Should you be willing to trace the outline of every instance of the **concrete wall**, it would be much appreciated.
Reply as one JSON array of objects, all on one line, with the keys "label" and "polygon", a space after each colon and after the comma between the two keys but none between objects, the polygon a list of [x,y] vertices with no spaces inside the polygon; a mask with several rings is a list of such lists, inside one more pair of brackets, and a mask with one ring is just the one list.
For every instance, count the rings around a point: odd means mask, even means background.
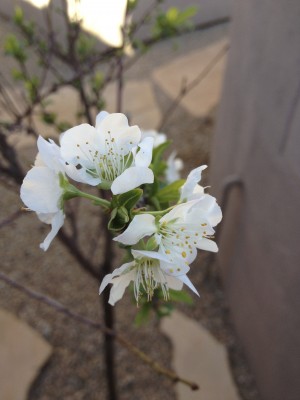
[{"label": "concrete wall", "polygon": [[227,182],[241,179],[243,188],[236,183],[227,186],[225,218],[220,233],[220,247],[219,260],[235,325],[255,375],[262,399],[267,400],[300,400],[300,175],[300,0],[236,0],[234,6],[231,49],[219,115],[218,126],[214,140],[211,183],[218,198],[222,197]]}]

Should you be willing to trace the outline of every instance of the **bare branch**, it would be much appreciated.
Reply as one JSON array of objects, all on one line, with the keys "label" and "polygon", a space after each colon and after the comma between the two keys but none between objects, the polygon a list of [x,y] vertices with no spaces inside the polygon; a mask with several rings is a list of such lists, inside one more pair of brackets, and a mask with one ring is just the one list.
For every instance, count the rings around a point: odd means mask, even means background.
[{"label": "bare branch", "polygon": [[164,114],[159,124],[158,131],[161,131],[172,114],[178,106],[184,97],[190,92],[206,78],[211,71],[216,65],[225,55],[229,49],[229,44],[225,44],[221,49],[209,62],[203,69],[198,76],[188,83],[187,83],[185,78],[182,83],[181,88],[177,96]]},{"label": "bare branch", "polygon": [[14,280],[0,271],[0,280],[12,287],[24,293],[30,297],[52,308],[58,312],[63,314],[70,318],[75,320],[92,328],[97,329],[114,338],[123,346],[132,353],[136,355],[139,359],[152,368],[156,372],[166,377],[175,383],[180,382],[188,386],[193,390],[197,390],[199,389],[198,385],[177,375],[175,371],[166,368],[162,366],[134,345],[127,339],[113,330],[101,323],[97,321],[92,320],[73,311],[59,302],[38,292],[32,290]]}]

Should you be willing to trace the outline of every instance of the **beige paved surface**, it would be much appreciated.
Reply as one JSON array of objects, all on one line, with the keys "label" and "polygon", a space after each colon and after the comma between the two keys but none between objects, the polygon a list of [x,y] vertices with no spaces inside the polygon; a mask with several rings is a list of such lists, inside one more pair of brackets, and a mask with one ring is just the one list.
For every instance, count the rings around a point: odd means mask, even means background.
[{"label": "beige paved surface", "polygon": [[[139,125],[142,129],[152,129],[156,127],[160,120],[161,114],[156,101],[151,81],[142,79],[136,80],[131,80],[125,81],[125,84],[123,98],[123,108],[125,113],[131,117],[131,123]],[[104,95],[107,107],[105,108],[110,112],[114,112],[116,108],[116,84],[111,84],[105,91]]]},{"label": "beige paved surface", "polygon": [[200,391],[193,392],[186,386],[182,384],[177,384],[177,392],[178,400],[240,400],[231,376],[225,347],[221,344],[199,323],[185,316],[178,311],[174,311],[171,317],[162,319],[161,330],[171,339],[174,349],[173,362],[174,368],[179,375],[195,382],[200,386]]},{"label": "beige paved surface", "polygon": [[41,367],[49,357],[52,351],[50,345],[34,330],[13,315],[1,309],[0,312],[0,398],[3,400],[25,400],[32,381],[36,378]]},{"label": "beige paved surface", "polygon": [[[188,84],[198,77],[210,62],[228,42],[227,30],[228,26],[222,26],[203,32],[199,39],[199,48],[175,59],[168,63],[155,69],[152,76],[154,80],[159,86],[171,99],[175,99],[180,91],[183,83]],[[203,117],[217,104],[220,97],[224,71],[226,63],[226,57],[223,57],[211,70],[202,82],[196,85],[183,99],[181,105],[195,117]]]}]

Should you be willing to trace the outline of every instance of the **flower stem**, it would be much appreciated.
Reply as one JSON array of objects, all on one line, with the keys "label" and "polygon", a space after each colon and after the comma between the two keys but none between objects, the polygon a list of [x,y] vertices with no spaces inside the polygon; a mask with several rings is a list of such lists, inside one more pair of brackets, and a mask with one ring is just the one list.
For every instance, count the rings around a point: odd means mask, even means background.
[{"label": "flower stem", "polygon": [[81,191],[78,191],[78,196],[81,197],[86,198],[93,201],[95,205],[99,205],[106,209],[107,210],[111,209],[110,208],[111,203],[109,201],[98,197]]},{"label": "flower stem", "polygon": [[175,207],[173,206],[170,207],[164,210],[156,211],[140,211],[140,209],[134,210],[131,212],[135,215],[144,214],[148,214],[156,216],[163,215],[170,211]]}]

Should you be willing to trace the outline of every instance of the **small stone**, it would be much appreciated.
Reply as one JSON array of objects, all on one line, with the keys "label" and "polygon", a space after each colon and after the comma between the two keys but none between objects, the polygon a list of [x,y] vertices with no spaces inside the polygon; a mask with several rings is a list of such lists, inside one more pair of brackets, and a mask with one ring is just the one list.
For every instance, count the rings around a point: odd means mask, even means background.
[{"label": "small stone", "polygon": [[52,352],[52,348],[36,331],[7,311],[0,309],[0,377],[1,399],[18,400],[25,400],[31,385],[36,378],[40,369],[48,359]]},{"label": "small stone", "polygon": [[176,384],[177,400],[197,400],[201,399],[210,400],[240,400],[234,383],[231,374],[226,351],[225,346],[219,342],[199,323],[187,317],[178,311],[174,311],[171,316],[163,319],[161,325],[162,332],[169,337],[173,345],[173,367],[177,374],[182,377],[194,382],[199,385],[201,391],[193,391],[186,385],[180,383]]}]

